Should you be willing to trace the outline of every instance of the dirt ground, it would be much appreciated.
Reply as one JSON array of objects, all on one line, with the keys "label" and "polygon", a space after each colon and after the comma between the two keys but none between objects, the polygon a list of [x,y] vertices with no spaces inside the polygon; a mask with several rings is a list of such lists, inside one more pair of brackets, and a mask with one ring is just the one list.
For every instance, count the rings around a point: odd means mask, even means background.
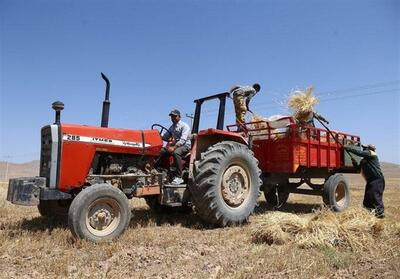
[{"label": "dirt ground", "polygon": [[[40,217],[35,207],[25,207],[12,205],[5,201],[7,187],[3,183],[0,187],[0,264],[0,278],[354,278],[397,278],[400,271],[400,229],[396,235],[389,237],[376,237],[369,246],[357,251],[349,249],[327,247],[301,248],[293,242],[277,245],[258,244],[253,242],[251,235],[256,225],[266,217],[278,213],[266,207],[264,198],[260,197],[259,205],[249,223],[239,227],[219,228],[211,228],[203,224],[195,214],[173,213],[158,215],[149,210],[142,200],[133,200],[131,205],[133,216],[128,230],[121,238],[111,243],[96,244],[74,239],[65,223],[61,220],[51,220]],[[387,177],[387,184],[384,196],[387,217],[382,221],[382,226],[400,226],[400,177]],[[308,217],[321,207],[322,202],[320,197],[292,195],[287,204],[279,211],[297,215],[303,218]],[[352,191],[351,207],[360,209],[363,195],[363,181],[357,177],[351,177]]]}]

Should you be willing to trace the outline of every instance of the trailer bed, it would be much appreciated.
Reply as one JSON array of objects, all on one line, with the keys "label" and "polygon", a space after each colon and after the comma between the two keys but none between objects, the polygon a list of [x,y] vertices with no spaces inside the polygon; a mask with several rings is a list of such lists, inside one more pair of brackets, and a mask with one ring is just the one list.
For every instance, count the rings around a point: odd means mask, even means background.
[{"label": "trailer bed", "polygon": [[[360,137],[344,133],[333,131],[331,133],[324,129],[308,126],[296,124],[295,120],[291,117],[285,117],[275,121],[261,121],[246,123],[241,127],[242,131],[246,132],[249,137],[255,157],[259,160],[259,166],[264,173],[282,173],[293,174],[298,172],[302,169],[324,169],[329,171],[342,172],[355,172],[350,157],[344,151],[343,146],[348,144],[360,146]],[[227,130],[232,130],[235,125],[230,125]]]}]

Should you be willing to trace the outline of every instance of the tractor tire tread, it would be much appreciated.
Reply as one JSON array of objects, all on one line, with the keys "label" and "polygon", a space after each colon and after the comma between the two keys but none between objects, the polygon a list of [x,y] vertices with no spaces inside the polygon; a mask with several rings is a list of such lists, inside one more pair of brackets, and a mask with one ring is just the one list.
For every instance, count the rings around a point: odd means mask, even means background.
[{"label": "tractor tire tread", "polygon": [[[247,221],[248,217],[253,211],[256,204],[256,200],[259,195],[259,188],[261,184],[260,176],[261,172],[251,150],[246,146],[237,142],[227,141],[222,141],[208,148],[208,150],[202,153],[199,161],[196,161],[194,167],[194,183],[190,187],[197,214],[205,221],[212,224],[221,226],[232,225],[237,225]],[[221,173],[221,164],[226,164],[229,156],[233,155],[248,163],[248,167],[253,174],[250,174],[250,183],[256,184],[250,186],[250,191],[249,195],[250,200],[248,204],[238,212],[231,212],[221,205],[221,196],[218,192],[220,188],[218,184]]]},{"label": "tractor tire tread", "polygon": [[[332,175],[326,180],[326,181],[323,188],[322,199],[323,197],[323,202],[334,211],[339,212],[340,212],[344,210],[349,206],[350,202],[350,193],[349,184],[347,180],[343,174],[337,173]],[[337,203],[336,198],[336,194],[335,196],[337,186],[341,183],[343,183],[344,189],[344,199],[345,199],[343,204],[341,205]]]},{"label": "tractor tire tread", "polygon": [[[120,236],[126,229],[130,223],[131,213],[127,197],[119,189],[107,184],[96,184],[82,190],[74,199],[71,204],[68,215],[68,223],[72,234],[76,237],[94,242],[110,241]],[[97,199],[103,198],[104,197],[114,199],[120,208],[120,222],[115,230],[108,235],[104,236],[96,236],[89,232],[84,221],[89,206]]]}]

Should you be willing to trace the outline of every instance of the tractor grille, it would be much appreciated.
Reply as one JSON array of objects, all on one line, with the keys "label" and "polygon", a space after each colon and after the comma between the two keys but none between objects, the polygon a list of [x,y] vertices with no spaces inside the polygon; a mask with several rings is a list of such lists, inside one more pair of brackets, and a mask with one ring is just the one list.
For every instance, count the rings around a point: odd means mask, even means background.
[{"label": "tractor grille", "polygon": [[41,133],[41,147],[40,168],[40,177],[45,177],[46,179],[46,185],[48,188],[49,184],[50,175],[51,167],[51,157],[52,143],[51,128],[50,126],[46,126],[42,128]]}]

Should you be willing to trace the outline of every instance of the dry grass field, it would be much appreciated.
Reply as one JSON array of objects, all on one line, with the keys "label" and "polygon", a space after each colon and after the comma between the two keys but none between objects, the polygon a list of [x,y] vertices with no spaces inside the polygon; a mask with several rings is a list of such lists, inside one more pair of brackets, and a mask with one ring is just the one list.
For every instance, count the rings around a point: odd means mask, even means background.
[{"label": "dry grass field", "polygon": [[288,204],[276,212],[266,207],[263,196],[249,223],[239,227],[211,228],[203,224],[195,214],[172,213],[157,215],[150,211],[142,200],[132,200],[133,217],[128,230],[120,239],[111,243],[96,244],[74,239],[64,221],[41,218],[36,208],[16,206],[5,201],[7,184],[0,184],[0,271],[1,278],[355,278],[398,278],[400,270],[400,176],[397,165],[391,173],[386,173],[387,184],[384,197],[387,218],[379,221],[361,208],[363,193],[363,181],[357,176],[350,177],[352,188],[351,209],[339,214],[321,209],[321,198],[296,195],[290,196]]}]

